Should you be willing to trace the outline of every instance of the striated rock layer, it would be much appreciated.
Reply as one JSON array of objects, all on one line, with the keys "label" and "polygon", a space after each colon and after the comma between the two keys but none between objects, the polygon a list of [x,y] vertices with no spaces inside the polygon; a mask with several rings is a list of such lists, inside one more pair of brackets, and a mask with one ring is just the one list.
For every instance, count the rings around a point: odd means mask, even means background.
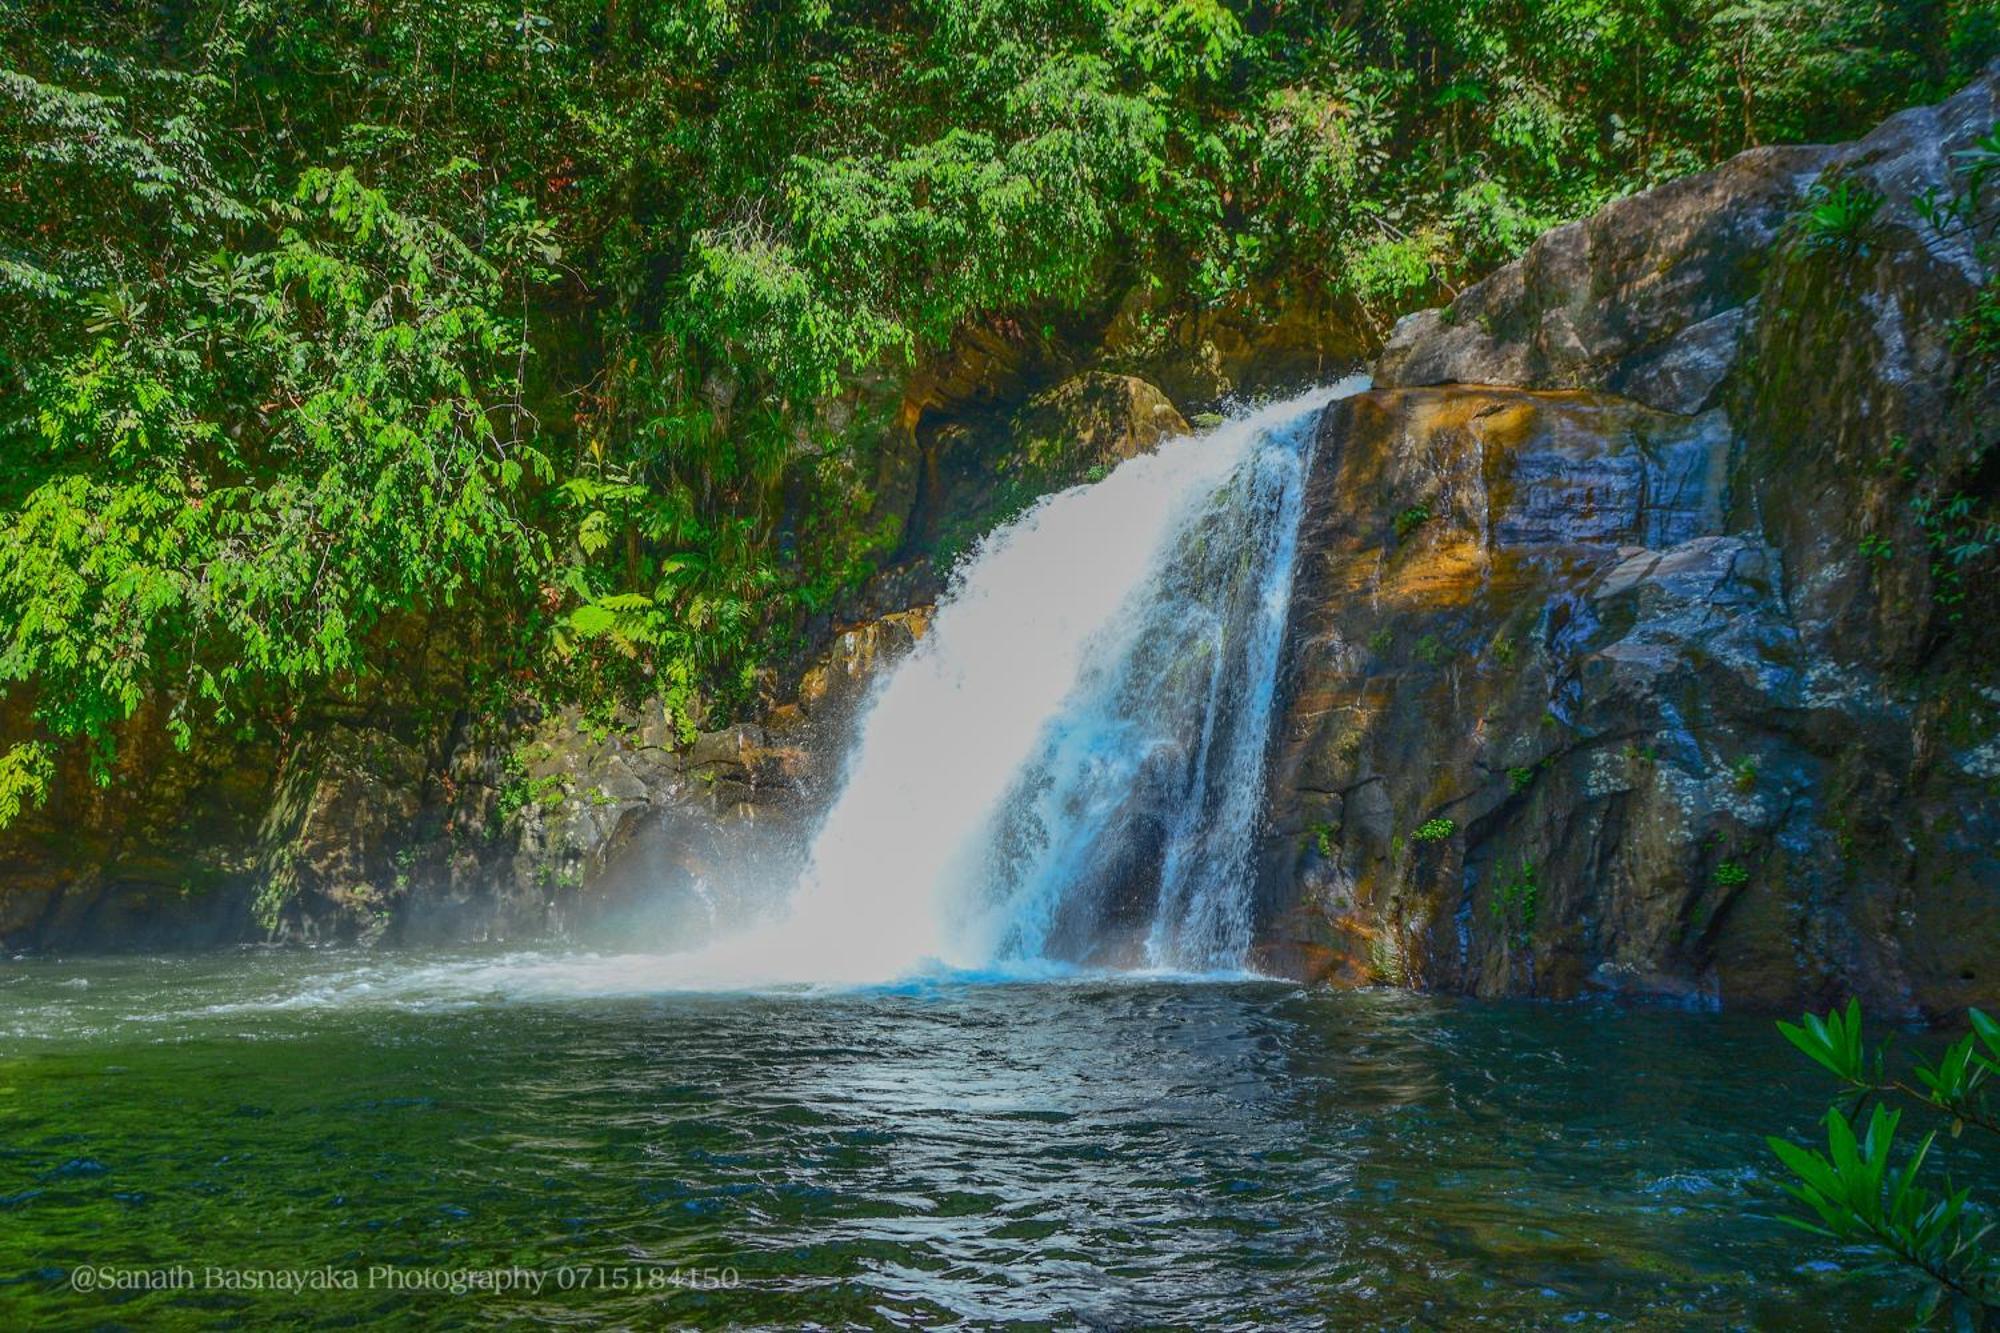
[{"label": "striated rock layer", "polygon": [[[1334,406],[1324,418],[1286,664],[1288,699],[1272,773],[1272,818],[1259,879],[1263,965],[1300,977],[1561,997],[1607,990],[1771,1007],[1859,994],[1881,1011],[1923,1018],[2000,1000],[2000,598],[1995,587],[1995,368],[1962,327],[1992,277],[1991,219],[1939,229],[1918,202],[1960,187],[1953,163],[1996,123],[2000,85],[1991,75],[1942,105],[1900,114],[1854,145],[1760,149],[1547,234],[1521,259],[1439,309],[1403,320],[1376,366],[1376,391]],[[1840,182],[1876,208],[1851,232],[1815,232],[1800,213]]]}]

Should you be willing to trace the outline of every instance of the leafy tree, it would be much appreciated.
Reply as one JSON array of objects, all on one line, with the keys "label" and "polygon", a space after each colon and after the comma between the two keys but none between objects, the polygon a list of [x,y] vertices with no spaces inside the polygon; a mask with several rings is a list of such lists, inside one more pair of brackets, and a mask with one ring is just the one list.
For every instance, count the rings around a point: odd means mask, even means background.
[{"label": "leafy tree", "polygon": [[1134,289],[1170,312],[1312,290],[1381,324],[1513,257],[1547,226],[1760,141],[1852,134],[1896,106],[1941,95],[2000,49],[1991,0],[1568,0],[1476,6],[1412,0],[1338,9],[1234,0],[913,0],[910,4],[441,0],[179,0],[135,8],[24,0],[0,11],[0,679],[32,707],[33,729],[0,739],[0,824],[41,794],[61,747],[81,741],[103,775],[124,730],[167,724],[183,742],[276,725],[378,682],[407,655],[410,626],[472,620],[491,629],[465,661],[468,677],[585,701],[659,694],[685,731],[743,709],[805,623],[901,549],[903,517],[878,493],[901,380],[974,324],[1091,331]]}]

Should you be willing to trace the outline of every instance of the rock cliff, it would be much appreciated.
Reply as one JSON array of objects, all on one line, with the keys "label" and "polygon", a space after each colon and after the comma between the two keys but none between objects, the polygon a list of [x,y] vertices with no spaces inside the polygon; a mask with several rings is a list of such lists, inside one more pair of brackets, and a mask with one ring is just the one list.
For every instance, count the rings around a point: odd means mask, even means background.
[{"label": "rock cliff", "polygon": [[1599,990],[1768,1006],[1860,994],[1878,1011],[1922,1018],[2000,999],[2000,705],[1993,365],[1966,322],[1992,293],[1990,221],[1939,226],[1928,203],[1964,190],[1963,157],[1994,126],[2000,87],[1990,75],[1942,105],[1903,113],[1853,145],[1760,149],[1546,234],[1519,260],[1439,309],[1404,319],[1376,364],[1376,390],[1331,408],[1323,421],[1286,671],[1290,703],[1275,749],[1272,824],[1260,881],[1266,966],[1301,976],[1564,998]]}]

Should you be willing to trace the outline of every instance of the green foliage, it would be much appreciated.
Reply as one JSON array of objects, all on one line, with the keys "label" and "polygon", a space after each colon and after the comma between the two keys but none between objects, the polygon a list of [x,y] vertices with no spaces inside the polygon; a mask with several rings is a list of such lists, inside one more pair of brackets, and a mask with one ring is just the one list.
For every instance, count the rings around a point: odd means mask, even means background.
[{"label": "green foliage", "polygon": [[1330,822],[1322,821],[1308,826],[1306,833],[1307,840],[1323,859],[1331,859],[1334,851],[1333,833],[1335,828]]},{"label": "green foliage", "polygon": [[1796,221],[1799,243],[1806,252],[1848,257],[1866,254],[1876,218],[1886,199],[1880,192],[1849,179],[1844,179],[1831,186],[1814,185]]},{"label": "green foliage", "polygon": [[525,810],[535,806],[550,809],[561,805],[567,796],[567,784],[561,774],[530,775],[520,753],[510,752],[503,761],[504,780],[497,793],[496,802],[497,813],[503,822],[512,822]]},{"label": "green foliage", "polygon": [[89,737],[100,779],[107,775],[112,731],[152,698],[183,743],[198,725],[227,724],[262,705],[351,680],[366,668],[372,633],[394,614],[526,586],[548,546],[520,517],[517,496],[549,463],[520,430],[522,319],[505,311],[502,293],[519,272],[498,243],[483,252],[443,223],[398,208],[349,169],[303,169],[279,195],[248,202],[224,190],[204,136],[186,123],[217,90],[200,78],[167,79],[175,116],[135,69],[111,65],[126,98],[79,94],[16,76],[3,85],[25,112],[13,130],[26,157],[57,169],[36,182],[78,205],[80,224],[36,252],[26,314],[8,333],[5,360],[21,387],[0,427],[12,450],[0,473],[0,594],[11,629],[0,649],[0,679],[33,686],[37,719],[57,737]]},{"label": "green foliage", "polygon": [[1396,540],[1400,543],[1408,537],[1416,528],[1429,521],[1433,517],[1428,505],[1417,504],[1400,511],[1395,517],[1392,524]]},{"label": "green foliage", "polygon": [[[1439,288],[1446,265],[1445,237],[1437,231],[1428,230],[1418,235],[1356,238],[1345,255],[1344,282],[1367,309],[1376,313],[1379,321],[1386,322],[1395,311],[1421,305]],[[1412,509],[1398,516],[1399,534],[1404,518],[1418,511]],[[1429,517],[1427,511],[1414,521]]]},{"label": "green foliage", "polygon": [[1738,793],[1747,794],[1754,790],[1759,776],[1760,767],[1756,756],[1745,756],[1731,769],[1731,784]]},{"label": "green foliage", "polygon": [[[1975,296],[1973,308],[1953,329],[1955,348],[1967,363],[1965,374],[1977,384],[1983,379],[1988,387],[2000,359],[2000,274],[1994,261],[2000,258],[2000,223],[1987,187],[2000,175],[2000,127],[1995,127],[1956,157],[1957,187],[1941,197],[1934,191],[1915,201],[1918,210],[1942,237],[1968,239],[1990,275]],[[1920,483],[1910,505],[1928,557],[1932,596],[1951,624],[1963,621],[1967,574],[2000,548],[2000,518],[1991,495],[1974,496],[1960,486],[1962,478],[1929,475],[1913,461],[1903,464],[1904,479]],[[1991,442],[1972,452],[1964,472],[1977,473]],[[1900,456],[1906,443],[1899,438],[1894,452]]]},{"label": "green foliage", "polygon": [[1732,860],[1725,860],[1717,865],[1713,877],[1715,885],[1722,888],[1732,888],[1744,886],[1750,881],[1751,875],[1747,867],[1740,863]]},{"label": "green foliage", "polygon": [[2000,1025],[1976,1009],[1968,1014],[1972,1030],[1949,1045],[1934,1063],[1916,1062],[1907,1078],[1891,1075],[1887,1045],[1871,1050],[1865,1040],[1859,1003],[1851,1001],[1845,1010],[1776,1025],[1785,1039],[1840,1081],[1842,1092],[1824,1116],[1828,1148],[1823,1152],[1773,1137],[1769,1146],[1794,1177],[1784,1190],[1808,1209],[1811,1216],[1782,1219],[1805,1232],[1875,1251],[1880,1269],[1908,1273],[1922,1283],[1915,1322],[1926,1324],[1947,1305],[1957,1327],[1976,1327],[2000,1314],[2000,1256],[1984,1248],[1985,1227],[1967,1189],[1934,1191],[1923,1183],[1924,1168],[1937,1136],[1932,1129],[1897,1163],[1896,1136],[1903,1112],[1885,1104],[1893,1098],[1942,1119],[1955,1139],[1968,1126],[2000,1134],[2000,1119],[1989,1097],[1988,1083],[2000,1069]]},{"label": "green foliage", "polygon": [[[1969,238],[1990,272],[1996,252],[1995,215],[1986,187],[2000,172],[2000,127],[1995,127],[1979,138],[1972,147],[1956,154],[1956,187],[1942,194],[1933,188],[1914,201],[1916,210],[1942,238]],[[1977,295],[1973,311],[1959,322],[1954,330],[1957,347],[1981,370],[1989,370],[2000,353],[2000,279],[1990,276]],[[2000,27],[2000,16],[1992,20]]]},{"label": "green foliage", "polygon": [[1538,913],[1540,892],[1535,865],[1524,857],[1510,875],[1496,886],[1490,908],[1493,918],[1507,927],[1514,942],[1523,948],[1531,937]]},{"label": "green foliage", "polygon": [[1532,767],[1510,767],[1507,771],[1510,792],[1517,794],[1526,791],[1533,783],[1536,770]]},{"label": "green foliage", "polygon": [[1447,817],[1435,817],[1422,824],[1412,836],[1416,842],[1437,842],[1449,839],[1455,832],[1457,827],[1454,821]]},{"label": "green foliage", "polygon": [[1785,1039],[1838,1078],[1850,1084],[1863,1085],[1869,1078],[1859,1002],[1851,1001],[1846,1011],[1831,1010],[1823,1016],[1807,1013],[1796,1026],[1779,1020],[1776,1027]]},{"label": "green foliage", "polygon": [[0,759],[0,823],[41,793],[64,746],[79,744],[104,779],[124,731],[165,726],[178,740],[268,734],[406,671],[417,644],[450,640],[470,693],[531,689],[572,702],[660,696],[682,736],[755,705],[764,668],[793,651],[803,627],[903,549],[905,515],[889,505],[899,380],[974,326],[1043,329],[1102,317],[1130,290],[1157,291],[1163,313],[1306,291],[1385,321],[1509,260],[1547,226],[1760,141],[1842,137],[1979,69],[2000,41],[1980,7],[1751,0],[1685,13],[1644,0],[1497,9],[1408,0],[1347,10],[1186,0],[920,0],[907,6],[496,4],[491,0],[388,0],[362,7],[270,0],[104,8],[25,0],[0,19],[0,679],[34,714]]},{"label": "green foliage", "polygon": [[0,826],[17,818],[24,807],[42,799],[53,774],[53,765],[45,746],[28,743],[13,745],[0,754]]},{"label": "green foliage", "polygon": [[1961,490],[1946,497],[1920,493],[1911,500],[1911,511],[1924,538],[1930,559],[1933,598],[1953,620],[1960,618],[1966,594],[1964,571],[2000,547],[2000,515],[1995,515],[1991,502],[1984,502]]}]

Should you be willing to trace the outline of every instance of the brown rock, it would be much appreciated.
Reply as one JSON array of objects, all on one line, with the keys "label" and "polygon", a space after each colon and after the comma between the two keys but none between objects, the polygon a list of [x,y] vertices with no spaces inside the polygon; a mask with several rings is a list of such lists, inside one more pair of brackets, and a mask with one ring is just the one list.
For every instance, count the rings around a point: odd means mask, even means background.
[{"label": "brown rock", "polygon": [[[2000,745],[2000,588],[1991,551],[1943,560],[1923,506],[1963,496],[1963,525],[2000,519],[2000,476],[1982,461],[1999,420],[1991,367],[1972,362],[1954,331],[1992,275],[1971,237],[1936,233],[1915,214],[1920,193],[1953,189],[1952,155],[1994,124],[2000,80],[1989,75],[1943,105],[1903,113],[1852,146],[1757,151],[1549,234],[1520,262],[1395,332],[1372,392],[1328,410],[1308,505],[1261,891],[1267,960],[1299,972],[1381,977],[1484,994],[1620,990],[1699,1001],[1786,1007],[1860,994],[1879,1012],[1927,1018],[2000,1001]],[[1873,227],[1849,253],[1797,244],[1791,221],[1815,181],[1848,178],[1883,195]],[[1420,842],[1414,829],[1450,819],[1446,836]],[[1472,380],[1533,388],[1435,387]]]}]

